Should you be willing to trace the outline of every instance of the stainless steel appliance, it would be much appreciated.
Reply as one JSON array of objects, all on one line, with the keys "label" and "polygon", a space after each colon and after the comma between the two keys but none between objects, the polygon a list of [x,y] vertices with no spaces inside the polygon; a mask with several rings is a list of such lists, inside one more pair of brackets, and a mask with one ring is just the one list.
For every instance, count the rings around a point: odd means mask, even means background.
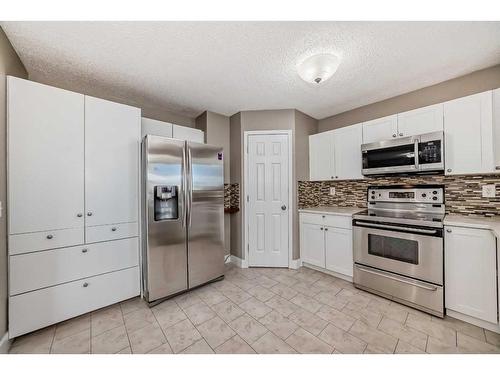
[{"label": "stainless steel appliance", "polygon": [[373,143],[365,144],[361,145],[362,159],[362,175],[378,175],[398,173],[427,173],[444,171],[444,132],[433,132],[414,136],[406,137]]},{"label": "stainless steel appliance", "polygon": [[145,299],[151,303],[193,288],[223,276],[224,272],[223,221],[223,203],[224,197],[222,148],[198,143],[151,135],[145,135],[142,144],[143,198],[143,287]]},{"label": "stainless steel appliance", "polygon": [[367,193],[368,209],[353,216],[354,283],[356,287],[375,293],[440,317],[444,316],[444,288],[443,263],[444,259],[443,222],[445,213],[444,198],[444,188],[440,185],[421,185],[413,186],[369,187]]}]

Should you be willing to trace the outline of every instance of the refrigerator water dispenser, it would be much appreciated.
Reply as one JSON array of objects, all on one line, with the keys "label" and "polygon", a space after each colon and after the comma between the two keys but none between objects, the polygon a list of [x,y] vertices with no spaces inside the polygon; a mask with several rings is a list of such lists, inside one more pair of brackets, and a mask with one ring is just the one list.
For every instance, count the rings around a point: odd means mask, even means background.
[{"label": "refrigerator water dispenser", "polygon": [[178,207],[179,203],[178,198],[178,187],[174,185],[159,185],[154,187],[154,217],[155,221],[170,220],[174,220],[178,219]]}]

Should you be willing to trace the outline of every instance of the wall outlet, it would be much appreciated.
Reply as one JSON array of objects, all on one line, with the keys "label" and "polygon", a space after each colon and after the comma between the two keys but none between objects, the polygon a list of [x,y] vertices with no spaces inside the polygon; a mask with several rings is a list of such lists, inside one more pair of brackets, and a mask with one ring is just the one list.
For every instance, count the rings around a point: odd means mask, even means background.
[{"label": "wall outlet", "polygon": [[334,196],[336,193],[335,187],[330,187],[329,190],[329,194],[330,196]]},{"label": "wall outlet", "polygon": [[482,188],[482,197],[489,198],[495,197],[496,195],[496,185],[494,184],[489,184],[487,185],[483,185]]}]

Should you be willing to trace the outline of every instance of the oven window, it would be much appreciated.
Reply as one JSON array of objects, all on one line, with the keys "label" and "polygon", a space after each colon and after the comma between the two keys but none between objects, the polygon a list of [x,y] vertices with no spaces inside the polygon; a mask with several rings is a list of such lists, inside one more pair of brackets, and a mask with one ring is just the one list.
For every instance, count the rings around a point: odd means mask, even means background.
[{"label": "oven window", "polygon": [[368,253],[372,255],[378,256],[408,263],[414,264],[418,264],[418,241],[372,234],[368,234]]},{"label": "oven window", "polygon": [[363,169],[374,168],[380,168],[398,166],[415,165],[415,144],[405,144],[407,145],[370,150],[363,152]]}]

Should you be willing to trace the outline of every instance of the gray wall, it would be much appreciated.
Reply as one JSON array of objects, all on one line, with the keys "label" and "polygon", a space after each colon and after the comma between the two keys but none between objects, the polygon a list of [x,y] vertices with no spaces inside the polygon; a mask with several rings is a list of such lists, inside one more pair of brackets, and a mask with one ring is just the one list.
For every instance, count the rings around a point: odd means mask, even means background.
[{"label": "gray wall", "polygon": [[11,75],[23,78],[27,78],[27,73],[24,67],[1,28],[0,29],[0,145],[0,200],[3,206],[2,216],[0,219],[0,339],[3,337],[7,329],[7,302],[8,298],[7,281],[7,242],[6,205],[6,75]]},{"label": "gray wall", "polygon": [[[241,120],[241,113],[238,113],[230,117],[230,183],[239,183],[241,189],[241,179],[243,167],[241,153],[242,149]],[[230,250],[231,254],[241,258],[243,257],[242,246],[242,235],[241,231],[242,227],[242,219],[241,210],[230,215],[230,226],[231,230],[230,243]],[[240,208],[243,204],[241,192],[240,190]]]},{"label": "gray wall", "polygon": [[434,85],[385,100],[364,106],[323,119],[319,121],[318,131],[321,132],[386,116],[446,101],[500,87],[500,64],[492,67]]}]

